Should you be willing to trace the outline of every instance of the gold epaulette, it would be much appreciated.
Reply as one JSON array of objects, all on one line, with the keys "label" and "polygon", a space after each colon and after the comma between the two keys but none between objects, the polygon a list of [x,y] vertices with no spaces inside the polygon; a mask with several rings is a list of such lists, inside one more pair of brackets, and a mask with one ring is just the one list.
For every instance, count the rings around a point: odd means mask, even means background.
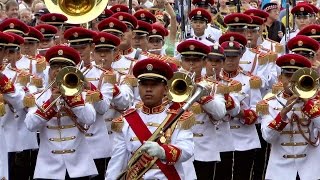
[{"label": "gold epaulette", "polygon": [[127,75],[122,82],[122,84],[127,84],[133,87],[136,87],[138,83],[136,78],[132,75]]},{"label": "gold epaulette", "polygon": [[258,114],[267,115],[269,114],[269,107],[268,100],[262,100],[258,102],[256,106],[256,111]]},{"label": "gold epaulette", "polygon": [[278,54],[275,52],[270,51],[267,56],[268,56],[269,63],[270,62],[275,62],[278,57]]},{"label": "gold epaulette", "polygon": [[0,94],[0,117],[4,116],[6,112],[5,110],[5,106],[3,96],[3,94]]},{"label": "gold epaulette", "polygon": [[197,115],[198,114],[204,113],[203,112],[203,110],[201,106],[198,102],[194,102],[196,103],[193,103],[191,107],[190,108],[190,109],[193,113]]},{"label": "gold epaulette", "polygon": [[250,85],[250,88],[253,89],[260,89],[262,85],[262,81],[260,77],[256,76],[251,76],[249,81]]},{"label": "gold epaulette", "polygon": [[262,53],[260,52],[258,57],[258,61],[259,65],[263,65],[268,63],[269,61],[269,59],[268,54],[264,53]]},{"label": "gold epaulette", "polygon": [[136,109],[140,109],[143,105],[143,103],[144,102],[140,101],[136,103],[135,107]]},{"label": "gold epaulette", "polygon": [[26,86],[30,81],[30,74],[27,72],[22,72],[18,74],[17,78],[17,82],[21,84],[22,86]]},{"label": "gold epaulette", "polygon": [[234,80],[229,84],[229,92],[238,92],[242,90],[242,86],[241,82]]},{"label": "gold epaulette", "polygon": [[217,88],[216,93],[219,94],[224,94],[222,95],[227,94],[231,92],[229,86],[225,85],[226,84],[219,83],[217,86]]},{"label": "gold epaulette", "polygon": [[25,96],[23,100],[23,103],[24,107],[31,108],[29,107],[34,107],[35,105],[35,98],[33,94],[29,94]]},{"label": "gold epaulette", "polygon": [[38,88],[42,88],[43,86],[43,81],[41,77],[32,76],[31,79],[31,84],[37,87]]},{"label": "gold epaulette", "polygon": [[273,84],[272,88],[272,92],[273,94],[277,94],[284,89],[283,84],[280,82],[276,82],[278,83]]},{"label": "gold epaulette", "polygon": [[124,121],[122,116],[119,117],[114,119],[113,118],[111,125],[111,130],[115,132],[121,132],[122,129],[124,124]]},{"label": "gold epaulette", "polygon": [[130,108],[132,109],[129,109],[121,116],[112,120],[112,122],[111,127],[112,131],[117,132],[121,132],[122,129],[124,124],[124,120],[123,118],[128,115],[136,111],[136,109],[134,108]]},{"label": "gold epaulette", "polygon": [[36,72],[39,73],[43,72],[46,68],[47,67],[47,63],[45,57],[42,56],[42,57],[36,59],[37,63],[36,61]]},{"label": "gold epaulette", "polygon": [[104,82],[107,83],[114,84],[112,85],[116,84],[117,80],[116,79],[116,74],[110,71],[106,71],[105,73],[104,71]]},{"label": "gold epaulette", "polygon": [[276,41],[272,40],[268,38],[267,40],[271,42],[271,43],[275,43],[275,52],[277,53],[281,53],[285,50],[284,49],[283,45]]},{"label": "gold epaulette", "polygon": [[183,130],[190,129],[195,123],[195,116],[192,112],[188,111],[185,111],[180,118],[179,118],[177,127],[181,129],[185,129]]},{"label": "gold epaulette", "polygon": [[89,103],[93,103],[97,102],[101,100],[100,96],[100,92],[98,91],[94,91],[88,90],[86,94],[86,102]]}]

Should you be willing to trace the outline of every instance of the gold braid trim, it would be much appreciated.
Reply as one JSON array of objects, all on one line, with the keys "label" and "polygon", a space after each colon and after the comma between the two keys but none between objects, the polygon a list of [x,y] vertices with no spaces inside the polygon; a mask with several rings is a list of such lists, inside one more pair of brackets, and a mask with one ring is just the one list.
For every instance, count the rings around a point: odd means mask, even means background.
[{"label": "gold braid trim", "polygon": [[229,86],[222,84],[218,84],[217,87],[216,93],[219,94],[227,94],[231,92]]},{"label": "gold braid trim", "polygon": [[0,117],[4,116],[6,113],[5,108],[5,106],[4,102],[0,102]]},{"label": "gold braid trim", "polygon": [[263,100],[259,102],[258,102],[256,106],[256,111],[258,114],[267,115],[269,114],[269,107],[268,102],[267,100]]},{"label": "gold braid trim", "polygon": [[274,52],[271,52],[268,54],[268,58],[269,62],[275,62],[278,57],[278,54]]},{"label": "gold braid trim", "polygon": [[31,79],[31,84],[37,87],[38,88],[42,88],[43,87],[43,83],[42,78],[33,76]]},{"label": "gold braid trim", "polygon": [[254,89],[258,89],[261,88],[262,84],[262,80],[258,77],[256,76],[252,76],[249,81],[250,85],[250,88]]},{"label": "gold braid trim", "polygon": [[272,87],[272,94],[277,94],[284,89],[283,84],[280,82],[275,83]]},{"label": "gold braid trim", "polygon": [[192,112],[188,111],[186,111],[180,118],[178,122],[177,127],[180,129],[186,130],[191,128],[194,124],[195,126],[195,116]]},{"label": "gold braid trim", "polygon": [[105,72],[104,75],[104,82],[107,83],[114,84],[112,85],[116,84],[117,80],[116,79],[116,74],[112,73],[114,72],[107,71],[109,72]]},{"label": "gold braid trim", "polygon": [[36,72],[39,73],[43,72],[46,68],[47,64],[45,58],[46,57],[42,57],[42,58],[37,59],[36,68]]},{"label": "gold braid trim", "polygon": [[111,129],[112,131],[117,132],[121,132],[122,129],[124,124],[123,116],[119,116],[121,117],[115,118],[116,119],[112,120]]},{"label": "gold braid trim", "polygon": [[269,59],[267,54],[259,54],[258,59],[258,61],[259,65],[263,65],[268,63]]},{"label": "gold braid trim", "polygon": [[23,105],[28,108],[36,106],[35,105],[35,98],[31,93],[30,95],[26,95],[23,100]]}]

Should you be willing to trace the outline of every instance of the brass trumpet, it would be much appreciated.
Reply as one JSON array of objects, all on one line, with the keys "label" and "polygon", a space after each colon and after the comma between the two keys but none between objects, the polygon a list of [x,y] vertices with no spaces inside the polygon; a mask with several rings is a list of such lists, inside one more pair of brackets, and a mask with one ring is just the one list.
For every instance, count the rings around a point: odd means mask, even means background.
[{"label": "brass trumpet", "polygon": [[76,68],[74,67],[69,66],[61,69],[58,73],[55,80],[51,82],[47,88],[39,95],[37,99],[38,99],[49,89],[55,84],[58,86],[61,94],[46,108],[45,109],[41,106],[36,103],[37,107],[43,112],[46,112],[58,101],[61,96],[74,96],[79,94],[83,91],[84,85],[84,76],[82,72]]}]

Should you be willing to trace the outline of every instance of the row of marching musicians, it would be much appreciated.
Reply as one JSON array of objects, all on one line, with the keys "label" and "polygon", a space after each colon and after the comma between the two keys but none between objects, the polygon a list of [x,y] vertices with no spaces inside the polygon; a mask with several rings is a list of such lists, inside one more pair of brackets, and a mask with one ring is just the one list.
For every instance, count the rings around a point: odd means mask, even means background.
[{"label": "row of marching musicians", "polygon": [[[260,121],[262,137],[273,145],[265,179],[294,179],[298,176],[302,179],[319,179],[317,167],[308,164],[316,164],[315,158],[319,152],[316,146],[318,140],[316,132],[319,111],[316,99],[300,99],[292,91],[291,76],[299,69],[304,67],[311,68],[311,61],[297,54],[289,54],[282,56],[273,63],[274,53],[257,53],[257,49],[246,49],[246,38],[236,33],[227,33],[219,38],[220,45],[209,47],[196,40],[186,40],[178,45],[177,50],[181,55],[181,68],[193,74],[191,79],[208,92],[182,114],[181,107],[189,104],[173,102],[186,94],[180,94],[174,99],[172,92],[179,90],[170,79],[177,68],[157,59],[145,59],[125,56],[114,53],[120,43],[120,38],[130,25],[130,17],[124,15],[127,25],[114,18],[107,19],[100,27],[102,32],[97,33],[81,28],[72,28],[64,34],[70,46],[55,46],[46,51],[45,62],[21,58],[20,45],[26,42],[38,41],[39,33],[30,33],[24,37],[20,36],[27,29],[19,26],[19,21],[7,22],[1,26],[8,26],[0,36],[2,44],[1,61],[6,57],[10,63],[3,68],[1,76],[1,91],[3,95],[1,131],[8,152],[15,152],[37,148],[36,134],[31,132],[40,131],[40,145],[34,175],[34,179],[89,179],[89,175],[103,178],[106,170],[106,179],[116,179],[123,170],[128,179],[134,179],[141,176],[145,179],[212,179],[229,179],[233,178],[250,179],[256,149],[261,147],[255,123]],[[305,55],[317,51],[319,47],[310,38],[298,36],[291,41],[291,51]],[[258,67],[264,65],[266,72],[258,77],[244,71],[239,65],[241,56],[252,51]],[[281,68],[279,82],[285,90],[261,102],[262,95],[267,87],[272,85],[276,76],[272,73],[276,65]],[[195,20],[208,19],[204,11],[197,9],[189,15]],[[114,141],[108,141],[109,137],[105,123],[106,119],[111,127]],[[85,87],[84,93],[76,81],[82,82],[82,74]],[[41,84],[49,84],[53,85],[45,92]],[[6,151],[0,154],[6,163]],[[289,165],[291,173],[283,174],[285,170]],[[250,46],[254,44],[257,39],[251,39]],[[244,24],[236,23],[238,30]],[[42,25],[44,31],[51,26]],[[1,168],[4,172],[7,179],[7,169]],[[107,159],[112,157],[106,169]],[[166,132],[158,131],[165,126]],[[89,59],[91,51],[94,61]],[[81,64],[80,70],[73,68]],[[205,64],[206,74],[202,75]],[[137,108],[127,110],[132,105]],[[69,75],[64,78],[58,78],[62,75]],[[255,26],[250,32],[256,32]],[[75,90],[83,93],[74,93]]]}]

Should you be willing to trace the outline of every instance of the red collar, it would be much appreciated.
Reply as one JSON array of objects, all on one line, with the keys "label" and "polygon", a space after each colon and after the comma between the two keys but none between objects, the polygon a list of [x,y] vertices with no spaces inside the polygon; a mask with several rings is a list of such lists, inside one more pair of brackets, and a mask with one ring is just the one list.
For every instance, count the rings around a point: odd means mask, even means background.
[{"label": "red collar", "polygon": [[145,114],[158,114],[164,111],[165,107],[165,105],[163,104],[160,105],[152,108],[150,108],[144,105],[142,107],[142,112]]},{"label": "red collar", "polygon": [[223,70],[223,76],[225,77],[232,78],[236,77],[239,73],[240,72],[237,68],[237,70],[229,73]]},{"label": "red collar", "polygon": [[119,54],[122,55],[127,55],[133,52],[133,48],[130,48],[126,50],[119,50]]},{"label": "red collar", "polygon": [[121,57],[122,54],[119,52],[115,57],[113,61],[114,62],[115,62],[121,59],[122,55]]}]

